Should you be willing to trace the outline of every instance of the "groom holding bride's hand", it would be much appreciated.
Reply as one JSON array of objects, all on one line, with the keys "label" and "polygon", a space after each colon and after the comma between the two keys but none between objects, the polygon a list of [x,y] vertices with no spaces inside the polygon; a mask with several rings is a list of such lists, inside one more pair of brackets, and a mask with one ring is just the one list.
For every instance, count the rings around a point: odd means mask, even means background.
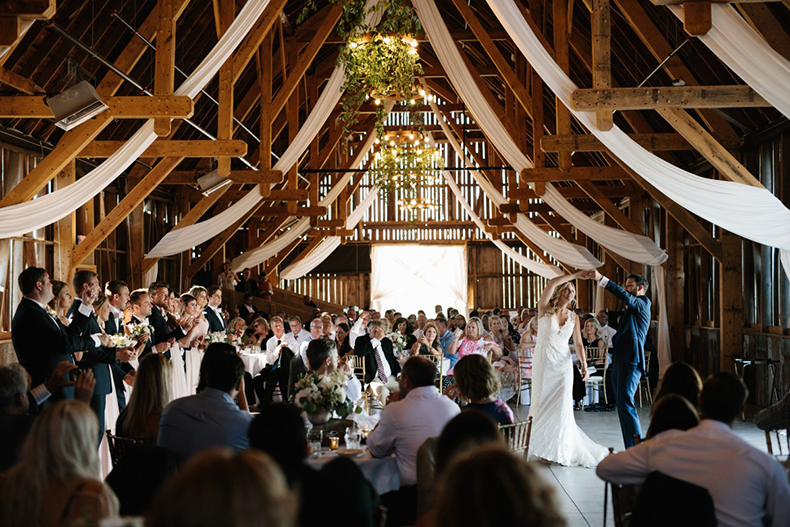
[{"label": "groom holding bride's hand", "polygon": [[651,315],[651,301],[646,295],[649,283],[643,276],[636,274],[628,275],[624,288],[610,281],[595,269],[582,272],[579,278],[596,280],[600,285],[624,302],[626,308],[621,318],[618,330],[612,340],[612,383],[625,446],[628,448],[635,445],[634,435],[642,436],[639,419],[634,402],[634,397],[645,368],[644,345],[649,327]]}]

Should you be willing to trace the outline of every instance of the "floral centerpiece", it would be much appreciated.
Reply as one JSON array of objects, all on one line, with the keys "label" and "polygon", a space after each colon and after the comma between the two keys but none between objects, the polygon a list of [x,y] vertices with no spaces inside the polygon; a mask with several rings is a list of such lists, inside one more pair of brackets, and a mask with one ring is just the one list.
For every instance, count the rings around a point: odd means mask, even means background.
[{"label": "floral centerpiece", "polygon": [[153,327],[150,323],[144,322],[146,323],[135,324],[131,324],[127,326],[127,332],[129,337],[133,340],[138,340],[144,334],[152,335],[154,331]]},{"label": "floral centerpiece", "polygon": [[331,374],[321,375],[314,372],[308,373],[295,384],[295,393],[292,401],[306,412],[311,423],[316,424],[325,424],[333,412],[337,413],[340,417],[344,417],[353,412],[353,402],[346,399],[345,385],[348,377],[344,371],[337,371]]},{"label": "floral centerpiece", "polygon": [[387,338],[392,342],[394,350],[394,354],[397,356],[401,355],[404,351],[407,344],[407,340],[406,336],[401,334],[398,330],[388,335]]},{"label": "floral centerpiece", "polygon": [[234,344],[233,340],[223,331],[218,331],[216,332],[212,332],[207,334],[205,340],[206,344],[221,343]]}]

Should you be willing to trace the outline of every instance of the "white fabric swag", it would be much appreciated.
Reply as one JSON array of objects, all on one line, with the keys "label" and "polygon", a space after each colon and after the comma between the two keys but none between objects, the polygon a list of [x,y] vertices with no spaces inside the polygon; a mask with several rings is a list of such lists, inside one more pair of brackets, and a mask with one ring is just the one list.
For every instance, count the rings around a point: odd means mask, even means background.
[{"label": "white fabric swag", "polygon": [[487,237],[505,256],[514,261],[526,269],[543,277],[550,279],[564,274],[562,270],[555,266],[535,261],[517,252],[500,240],[496,240],[486,231],[486,227],[482,221],[465,199],[455,181],[449,171],[444,170],[443,173],[449,187],[459,204],[470,217],[480,230],[485,233]]},{"label": "white fabric swag", "polygon": [[[69,186],[32,200],[0,209],[0,238],[19,236],[50,224],[64,217],[95,196],[111,183],[139,157],[153,142],[157,137],[154,131],[153,120],[148,120],[118,151],[93,170]],[[198,67],[176,91],[175,95],[194,98],[228,59],[253,26],[268,4],[270,0],[249,0],[239,13],[229,29]]]},{"label": "white fabric swag", "polygon": [[[571,110],[574,116],[622,161],[660,191],[688,210],[736,234],[759,243],[790,250],[790,211],[768,190],[734,182],[708,179],[687,172],[646,151],[616,126],[606,133],[596,129],[594,112],[578,112]],[[541,44],[512,0],[487,0],[498,19],[535,70],[560,100],[568,107],[572,92],[578,88],[555,62]],[[417,0],[415,4],[423,4],[426,0]]]},{"label": "white fabric swag", "polygon": [[[788,90],[790,83],[790,62],[772,48],[737,12],[733,6],[714,4],[711,6],[712,27],[709,32],[698,37],[711,51],[752,88],[761,95],[786,117],[790,119],[790,96]],[[786,275],[790,280],[790,249],[781,249],[781,261]],[[684,20],[683,9],[679,6],[668,6],[680,20]]]},{"label": "white fabric swag", "polygon": [[[340,246],[342,239],[340,236],[330,236],[322,240],[314,249],[311,253],[301,260],[288,266],[280,275],[280,279],[293,280],[300,278],[310,272],[327,258]],[[345,224],[345,229],[352,230],[357,226],[373,203],[378,199],[378,187],[372,187],[369,191],[367,196],[360,204],[347,218]]]},{"label": "white fabric swag", "polygon": [[[468,106],[476,121],[481,127],[485,134],[515,170],[519,171],[533,167],[532,163],[516,144],[497,117],[472,77],[435,4],[426,0],[415,0],[414,5],[433,47],[458,93]],[[667,260],[668,256],[647,237],[600,224],[579,211],[575,214],[570,214],[575,208],[547,183],[547,191],[541,198],[555,210],[562,209],[572,217],[565,216],[575,227],[603,246],[633,261],[650,265],[657,265]],[[550,251],[553,256],[561,261],[566,261],[558,254]],[[585,266],[575,265],[575,267],[590,268],[589,264]],[[515,13],[523,20],[521,12]],[[539,245],[539,241],[532,239]]]},{"label": "white fabric swag", "polygon": [[[190,249],[216,236],[242,218],[261,201],[260,188],[257,184],[248,194],[228,209],[208,220],[170,232],[162,238],[145,258],[153,258],[173,255]],[[341,97],[344,78],[344,68],[336,66],[321,95],[294,139],[272,169],[285,173],[294,166],[324,124]],[[366,7],[369,11],[365,22],[376,26],[382,14],[381,9],[373,12],[371,8],[377,4],[379,0],[368,0]]]},{"label": "white fabric swag", "polygon": [[[603,264],[584,247],[552,236],[538,227],[523,214],[517,214],[516,228],[542,249],[558,260],[568,265],[583,269],[590,269],[599,267]],[[466,157],[462,148],[444,119],[438,107],[434,101],[430,101],[431,106],[449,143],[467,166],[475,166],[474,161]],[[487,197],[497,206],[507,203],[506,199],[488,180],[480,171],[472,170],[470,172]]]},{"label": "white fabric swag", "polygon": [[[253,267],[263,263],[310,229],[308,218],[304,218],[298,223],[299,232],[290,231],[278,237],[274,242],[260,246],[237,257],[231,263],[232,269],[237,272],[248,267]],[[332,187],[324,198],[319,201],[318,206],[329,206],[336,200],[353,176],[354,172],[350,171],[345,173],[337,183]],[[359,150],[351,164],[350,168],[355,169],[360,167],[375,141],[377,134],[374,130],[367,138],[365,142]],[[384,109],[388,114],[394,105],[394,101],[388,101]],[[294,218],[288,218],[288,222]],[[278,246],[272,246],[275,242]]]}]

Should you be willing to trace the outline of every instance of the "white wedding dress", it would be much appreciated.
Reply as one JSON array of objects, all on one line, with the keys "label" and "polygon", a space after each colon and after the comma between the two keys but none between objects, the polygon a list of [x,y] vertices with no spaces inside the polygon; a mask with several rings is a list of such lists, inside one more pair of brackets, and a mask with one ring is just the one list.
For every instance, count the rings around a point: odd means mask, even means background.
[{"label": "white wedding dress", "polygon": [[573,384],[572,359],[568,342],[572,336],[575,323],[575,314],[569,311],[569,317],[565,324],[560,328],[557,315],[545,315],[538,320],[538,335],[533,357],[532,376],[532,395],[529,415],[533,418],[532,432],[530,443],[530,455],[552,461],[567,466],[593,467],[608,454],[608,449],[593,442],[576,424],[573,412],[572,390]]}]

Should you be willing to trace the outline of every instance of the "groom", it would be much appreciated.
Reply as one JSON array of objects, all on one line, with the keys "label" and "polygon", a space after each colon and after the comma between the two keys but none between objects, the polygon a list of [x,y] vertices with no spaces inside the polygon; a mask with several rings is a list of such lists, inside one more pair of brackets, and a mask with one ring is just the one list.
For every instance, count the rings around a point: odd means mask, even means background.
[{"label": "groom", "polygon": [[645,368],[644,345],[649,327],[651,312],[651,301],[646,295],[649,283],[643,276],[636,274],[629,275],[623,288],[603,276],[595,269],[586,272],[583,278],[594,279],[603,287],[624,302],[626,308],[621,318],[618,330],[612,339],[612,383],[625,446],[627,448],[635,445],[634,434],[641,436],[641,431],[639,419],[634,402],[634,397]]}]

